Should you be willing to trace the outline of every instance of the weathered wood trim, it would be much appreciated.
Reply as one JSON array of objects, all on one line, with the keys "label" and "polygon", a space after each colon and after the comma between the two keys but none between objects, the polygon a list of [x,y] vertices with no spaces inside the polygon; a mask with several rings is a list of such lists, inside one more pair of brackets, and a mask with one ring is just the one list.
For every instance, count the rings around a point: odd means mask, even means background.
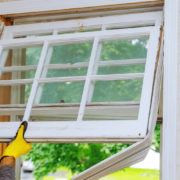
[{"label": "weathered wood trim", "polygon": [[46,22],[58,21],[62,20],[75,19],[75,18],[80,19],[83,17],[83,18],[96,17],[107,16],[111,15],[130,14],[135,13],[152,12],[159,11],[163,11],[163,6],[156,6],[154,7],[143,7],[141,8],[123,9],[100,11],[92,11],[68,13],[61,13],[49,14],[35,15],[19,16],[14,16],[10,18],[14,21],[15,26],[16,25],[29,24],[35,23]]},{"label": "weathered wood trim", "polygon": [[0,21],[5,23],[3,24],[7,26],[12,26],[13,23],[12,22],[10,19],[6,19],[4,16],[3,18],[0,14]]},{"label": "weathered wood trim", "polygon": [[45,1],[39,0],[40,1],[34,0],[27,0],[25,1],[19,1],[7,2],[1,3],[0,9],[1,15],[3,15],[6,17],[30,15],[45,14],[51,14],[59,12],[61,13],[65,13],[80,12],[84,11],[85,12],[89,11],[98,10],[102,11],[103,10],[115,9],[122,8],[120,9],[135,8],[139,7],[156,6],[161,6],[164,4],[164,0],[110,0],[112,1],[104,0],[85,0],[87,1],[79,0],[74,1],[69,0],[67,1],[51,0],[50,4],[49,1]]}]

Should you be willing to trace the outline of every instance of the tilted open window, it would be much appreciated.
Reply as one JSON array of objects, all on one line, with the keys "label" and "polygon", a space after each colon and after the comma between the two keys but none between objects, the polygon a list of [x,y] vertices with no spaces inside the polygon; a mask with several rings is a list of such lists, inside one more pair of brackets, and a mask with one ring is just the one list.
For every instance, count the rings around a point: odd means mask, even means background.
[{"label": "tilted open window", "polygon": [[[3,38],[0,42],[0,86],[4,86],[11,89],[11,104],[0,104],[0,115],[11,115],[12,121],[29,120],[29,127],[25,137],[32,142],[136,142],[142,139],[146,136],[152,95],[154,75],[156,64],[161,24],[162,12],[154,12],[150,13],[144,13],[112,16],[44,23],[6,27],[4,31]],[[20,123],[18,122],[0,122],[0,137],[1,141],[5,141],[14,135]],[[10,73],[9,80],[3,79],[6,73]],[[13,61],[7,61],[10,57]]]}]

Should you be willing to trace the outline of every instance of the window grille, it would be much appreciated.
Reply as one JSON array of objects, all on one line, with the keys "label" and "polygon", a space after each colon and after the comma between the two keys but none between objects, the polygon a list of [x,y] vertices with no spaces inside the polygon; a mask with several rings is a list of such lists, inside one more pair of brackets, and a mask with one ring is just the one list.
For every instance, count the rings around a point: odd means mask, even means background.
[{"label": "window grille", "polygon": [[[10,115],[14,121],[24,120],[29,121],[29,128],[26,134],[26,138],[32,142],[137,142],[144,139],[146,136],[153,89],[154,75],[158,49],[162,12],[154,12],[150,13],[145,13],[99,17],[86,19],[24,25],[6,27],[3,34],[3,38],[0,42],[0,75],[8,72],[12,73],[12,80],[0,80],[0,86],[11,87],[11,104],[0,105],[0,115]],[[1,122],[0,132],[1,142],[10,139],[14,134],[20,122]],[[6,66],[6,60],[11,52],[12,54],[12,66]],[[120,56],[116,56],[116,52],[124,51],[123,47],[126,48],[124,55]],[[132,52],[135,45],[138,51]]]}]

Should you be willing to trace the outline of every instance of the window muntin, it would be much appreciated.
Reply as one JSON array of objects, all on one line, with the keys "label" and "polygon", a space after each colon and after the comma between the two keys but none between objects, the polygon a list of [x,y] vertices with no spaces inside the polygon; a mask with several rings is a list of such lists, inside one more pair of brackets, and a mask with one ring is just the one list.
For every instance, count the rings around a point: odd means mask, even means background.
[{"label": "window muntin", "polygon": [[[58,137],[59,138],[76,138],[80,137],[103,138],[104,133],[113,129],[111,134],[108,134],[108,137],[115,138],[119,137],[130,138],[143,138],[146,132],[145,128],[139,128],[147,126],[147,116],[149,108],[149,101],[151,94],[151,88],[148,87],[152,85],[154,62],[156,58],[156,51],[159,33],[159,26],[156,27],[158,21],[153,17],[155,20],[155,27],[135,28],[131,29],[111,30],[106,31],[105,28],[108,23],[108,21],[104,22],[103,26],[103,21],[99,21],[99,27],[102,27],[103,31],[96,32],[86,32],[70,34],[55,35],[62,30],[58,29],[54,29],[54,34],[53,36],[44,36],[20,39],[14,39],[12,42],[8,40],[0,43],[4,50],[8,47],[21,47],[26,45],[27,43],[33,45],[44,45],[41,54],[34,81],[30,81],[33,85],[30,97],[25,111],[24,120],[29,118],[31,112],[31,116],[39,115],[49,117],[55,114],[60,117],[65,113],[67,114],[71,112],[78,112],[78,122],[59,122],[55,126],[67,129],[62,135],[61,133],[57,135],[56,129],[48,138]],[[95,68],[97,72],[95,65],[95,57],[99,50],[98,50],[103,42],[110,41],[114,41],[126,39],[138,39],[149,38],[150,36],[148,48],[147,58],[135,59],[115,59],[117,65],[135,65],[146,64],[145,73],[110,74],[100,75],[95,75]],[[43,70],[45,66],[54,69],[56,68],[52,66],[57,64],[45,64],[45,57],[49,47],[59,46],[71,44],[89,43],[93,41],[93,46],[89,63],[85,62],[81,62],[73,64],[73,68],[88,67],[87,76],[76,76],[48,78],[43,76]],[[141,102],[133,101],[127,103],[125,102],[114,102],[96,102],[94,105],[91,101],[93,93],[91,86],[91,81],[104,81],[108,80],[111,81],[115,80],[120,81],[130,80],[133,79],[140,79],[144,81],[142,91]],[[47,108],[49,104],[38,104],[36,102],[31,111],[31,109],[34,99],[36,100],[36,90],[38,90],[38,84],[49,83],[76,82],[85,80],[85,84],[80,106],[74,105],[67,107],[68,103],[64,103],[60,105],[68,108],[63,109],[59,106],[55,108],[53,107]],[[115,118],[109,122],[107,117],[105,120],[108,120],[103,122],[103,128],[101,128],[102,123],[98,122],[99,119],[103,119],[102,115],[106,116],[111,115],[111,120],[114,113],[122,121],[120,121]],[[99,116],[93,123],[87,121],[83,121],[83,113],[85,118],[91,114]],[[111,67],[113,65],[107,61],[99,61],[97,64],[103,63],[99,67],[104,66],[104,63]],[[60,65],[56,70],[67,69],[67,64]],[[114,18],[111,17],[109,23],[113,25]],[[86,129],[86,132],[80,133],[78,129]],[[30,137],[36,137],[37,133],[27,135]],[[41,123],[42,127],[47,127],[47,123]],[[67,126],[74,129],[72,134],[70,130]],[[35,128],[35,124],[30,124],[31,128]],[[17,31],[13,32],[13,36],[17,35]],[[135,119],[131,118],[127,119],[127,114]],[[51,124],[52,129],[55,128],[53,122]],[[138,111],[139,113],[138,120],[134,121],[137,117]],[[11,84],[18,83],[11,81]],[[47,137],[46,136],[43,132],[43,137]],[[131,23],[131,19],[129,18],[129,23]],[[116,19],[117,22],[122,20]],[[98,132],[100,128],[102,132]],[[90,88],[91,93],[88,92]],[[95,23],[98,23],[98,19]],[[1,81],[0,84],[4,84]],[[138,108],[140,103],[140,109]],[[62,28],[63,21],[61,25]],[[11,112],[15,110],[11,110]]]}]

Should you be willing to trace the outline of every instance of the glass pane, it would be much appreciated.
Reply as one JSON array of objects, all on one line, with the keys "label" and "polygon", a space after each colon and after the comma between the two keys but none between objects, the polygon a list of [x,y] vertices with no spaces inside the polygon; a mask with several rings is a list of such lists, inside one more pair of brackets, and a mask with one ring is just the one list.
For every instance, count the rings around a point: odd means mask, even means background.
[{"label": "glass pane", "polygon": [[133,79],[131,80],[122,80],[104,81],[96,81],[95,84],[94,94],[93,95],[92,102],[108,102],[133,101],[140,101],[141,96],[141,92],[143,83],[143,79]]},{"label": "glass pane", "polygon": [[23,66],[36,65],[38,64],[42,49],[42,47],[31,47],[33,48],[28,48],[14,49],[4,50],[1,55],[0,57],[0,61],[3,62],[5,62],[5,66],[7,67],[12,66]]},{"label": "glass pane", "polygon": [[26,84],[24,85],[20,85],[4,86],[0,86],[0,90],[1,94],[0,103],[1,105],[5,104],[3,105],[12,104],[27,104],[30,93],[32,86],[31,84]]},{"label": "glass pane", "polygon": [[25,65],[38,65],[38,64],[40,57],[42,49],[42,47],[35,47],[33,48],[26,48],[26,61]]},{"label": "glass pane", "polygon": [[[40,84],[39,87],[43,87],[42,95],[39,103],[45,104],[46,103],[77,103],[81,101],[82,93],[83,93],[84,83],[86,82],[64,82],[62,83],[50,83]],[[39,89],[38,91],[37,89],[37,95],[38,93]]]},{"label": "glass pane", "polygon": [[[84,43],[80,44],[75,44],[65,45],[55,46],[53,47],[53,51],[51,59],[50,64],[65,64],[70,63],[85,62],[89,62],[92,48],[93,43]],[[46,60],[47,61],[48,61],[47,57]]]},{"label": "glass pane", "polygon": [[47,78],[56,77],[60,77],[75,76],[86,76],[87,74],[87,68],[79,68],[75,69],[66,69],[62,70],[64,69],[56,70],[49,70],[47,76]]},{"label": "glass pane", "polygon": [[28,71],[24,72],[25,74],[25,79],[31,79],[35,77],[35,75],[36,71]]},{"label": "glass pane", "polygon": [[98,71],[98,75],[116,74],[120,74],[133,73],[144,73],[145,69],[145,65],[143,63],[142,65],[138,65],[124,66],[113,66],[103,67],[99,67]]},{"label": "glass pane", "polygon": [[146,58],[147,54],[148,43],[148,39],[134,39],[130,40],[125,40],[111,41],[103,42],[103,46],[101,54],[100,61],[115,60],[135,59],[142,58]]}]

